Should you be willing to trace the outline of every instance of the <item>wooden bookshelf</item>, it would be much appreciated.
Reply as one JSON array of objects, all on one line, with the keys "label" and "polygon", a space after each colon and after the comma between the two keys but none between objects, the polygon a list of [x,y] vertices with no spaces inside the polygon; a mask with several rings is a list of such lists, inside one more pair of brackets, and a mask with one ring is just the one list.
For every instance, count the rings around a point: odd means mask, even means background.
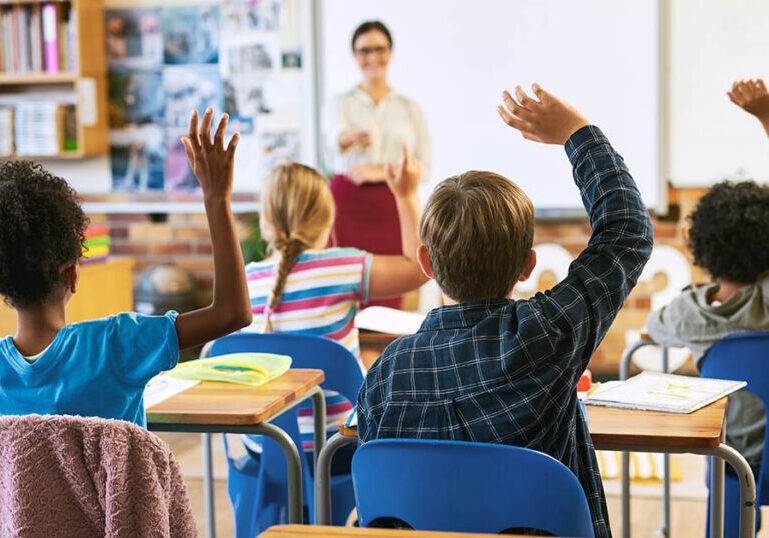
[{"label": "wooden bookshelf", "polygon": [[[70,93],[74,95],[77,149],[69,151],[62,149],[57,155],[22,155],[26,159],[75,159],[108,154],[109,144],[107,85],[107,71],[104,40],[104,9],[102,0],[56,0],[52,1],[30,0],[1,0],[0,13],[20,9],[39,10],[46,4],[54,4],[61,13],[70,12],[70,23],[75,27],[75,71],[67,71],[67,65],[59,65],[59,72],[6,71],[2,60],[5,56],[4,44],[9,41],[3,37],[4,26],[0,23],[0,99],[11,94],[23,101],[23,95],[42,92]],[[1,156],[0,159],[16,158],[12,156]],[[59,47],[66,47],[68,43],[59,43]]]}]

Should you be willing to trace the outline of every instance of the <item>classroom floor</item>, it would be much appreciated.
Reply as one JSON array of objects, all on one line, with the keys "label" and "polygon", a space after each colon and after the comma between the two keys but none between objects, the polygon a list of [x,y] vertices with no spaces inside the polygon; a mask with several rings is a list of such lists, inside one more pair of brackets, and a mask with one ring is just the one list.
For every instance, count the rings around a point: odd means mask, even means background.
[{"label": "classroom floor", "polygon": [[[672,538],[704,537],[707,491],[704,485],[705,457],[689,455],[675,455],[682,472],[682,481],[672,483],[673,501],[671,507],[672,530],[670,534]],[[164,433],[159,436],[168,442],[181,465],[189,491],[192,506],[201,538],[205,534],[202,477],[202,458],[200,446],[200,436],[195,434],[172,434]],[[635,537],[653,537],[662,522],[661,486],[653,484],[632,484],[631,535]],[[233,517],[226,489],[226,479],[227,469],[220,435],[214,435],[214,464],[217,537],[234,537]],[[618,480],[604,480],[613,536],[621,536],[621,509],[619,493],[620,489]],[[756,535],[760,538],[769,538],[769,528],[765,528]],[[769,506],[761,509],[764,521],[769,521]],[[238,447],[241,443],[235,442],[231,446]]]}]

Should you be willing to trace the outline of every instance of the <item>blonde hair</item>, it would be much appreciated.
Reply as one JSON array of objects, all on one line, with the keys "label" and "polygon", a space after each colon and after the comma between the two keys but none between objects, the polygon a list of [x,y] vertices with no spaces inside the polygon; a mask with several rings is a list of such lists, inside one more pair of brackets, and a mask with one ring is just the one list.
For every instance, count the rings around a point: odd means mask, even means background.
[{"label": "blonde hair", "polygon": [[263,235],[273,249],[280,257],[276,272],[275,281],[266,306],[263,332],[272,332],[271,314],[281,297],[287,278],[299,255],[304,251],[314,246],[332,226],[335,214],[335,208],[331,191],[325,178],[313,168],[293,162],[281,165],[275,168],[262,194],[262,205],[261,222]]},{"label": "blonde hair", "polygon": [[446,179],[434,191],[427,203],[419,225],[419,235],[429,254],[431,268],[436,281],[445,294],[458,302],[495,298],[506,298],[525,269],[528,262],[533,241],[534,223],[534,208],[528,196],[516,185],[502,176],[489,172],[471,171]]}]

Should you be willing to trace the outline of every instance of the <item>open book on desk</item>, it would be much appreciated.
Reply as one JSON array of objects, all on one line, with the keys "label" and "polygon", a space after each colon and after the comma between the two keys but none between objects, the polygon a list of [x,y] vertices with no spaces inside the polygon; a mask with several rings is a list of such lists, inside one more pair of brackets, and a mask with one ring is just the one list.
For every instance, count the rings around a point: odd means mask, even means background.
[{"label": "open book on desk", "polygon": [[690,413],[746,386],[746,382],[695,377],[645,371],[623,382],[611,382],[601,386],[583,400],[585,404],[645,410],[679,413]]},{"label": "open book on desk", "polygon": [[425,318],[423,314],[412,312],[408,312],[391,308],[379,306],[367,307],[355,316],[355,324],[357,328],[376,332],[400,335],[416,333],[420,328]]}]

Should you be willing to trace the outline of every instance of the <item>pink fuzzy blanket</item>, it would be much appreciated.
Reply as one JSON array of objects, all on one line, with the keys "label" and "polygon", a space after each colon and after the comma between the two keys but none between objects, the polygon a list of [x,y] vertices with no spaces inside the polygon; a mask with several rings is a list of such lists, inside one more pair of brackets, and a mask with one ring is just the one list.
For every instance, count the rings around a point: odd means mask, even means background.
[{"label": "pink fuzzy blanket", "polygon": [[0,416],[0,536],[39,537],[144,536],[161,537],[185,537],[197,535],[186,488],[178,465],[167,445],[153,434],[133,424],[124,421],[66,416]]}]

